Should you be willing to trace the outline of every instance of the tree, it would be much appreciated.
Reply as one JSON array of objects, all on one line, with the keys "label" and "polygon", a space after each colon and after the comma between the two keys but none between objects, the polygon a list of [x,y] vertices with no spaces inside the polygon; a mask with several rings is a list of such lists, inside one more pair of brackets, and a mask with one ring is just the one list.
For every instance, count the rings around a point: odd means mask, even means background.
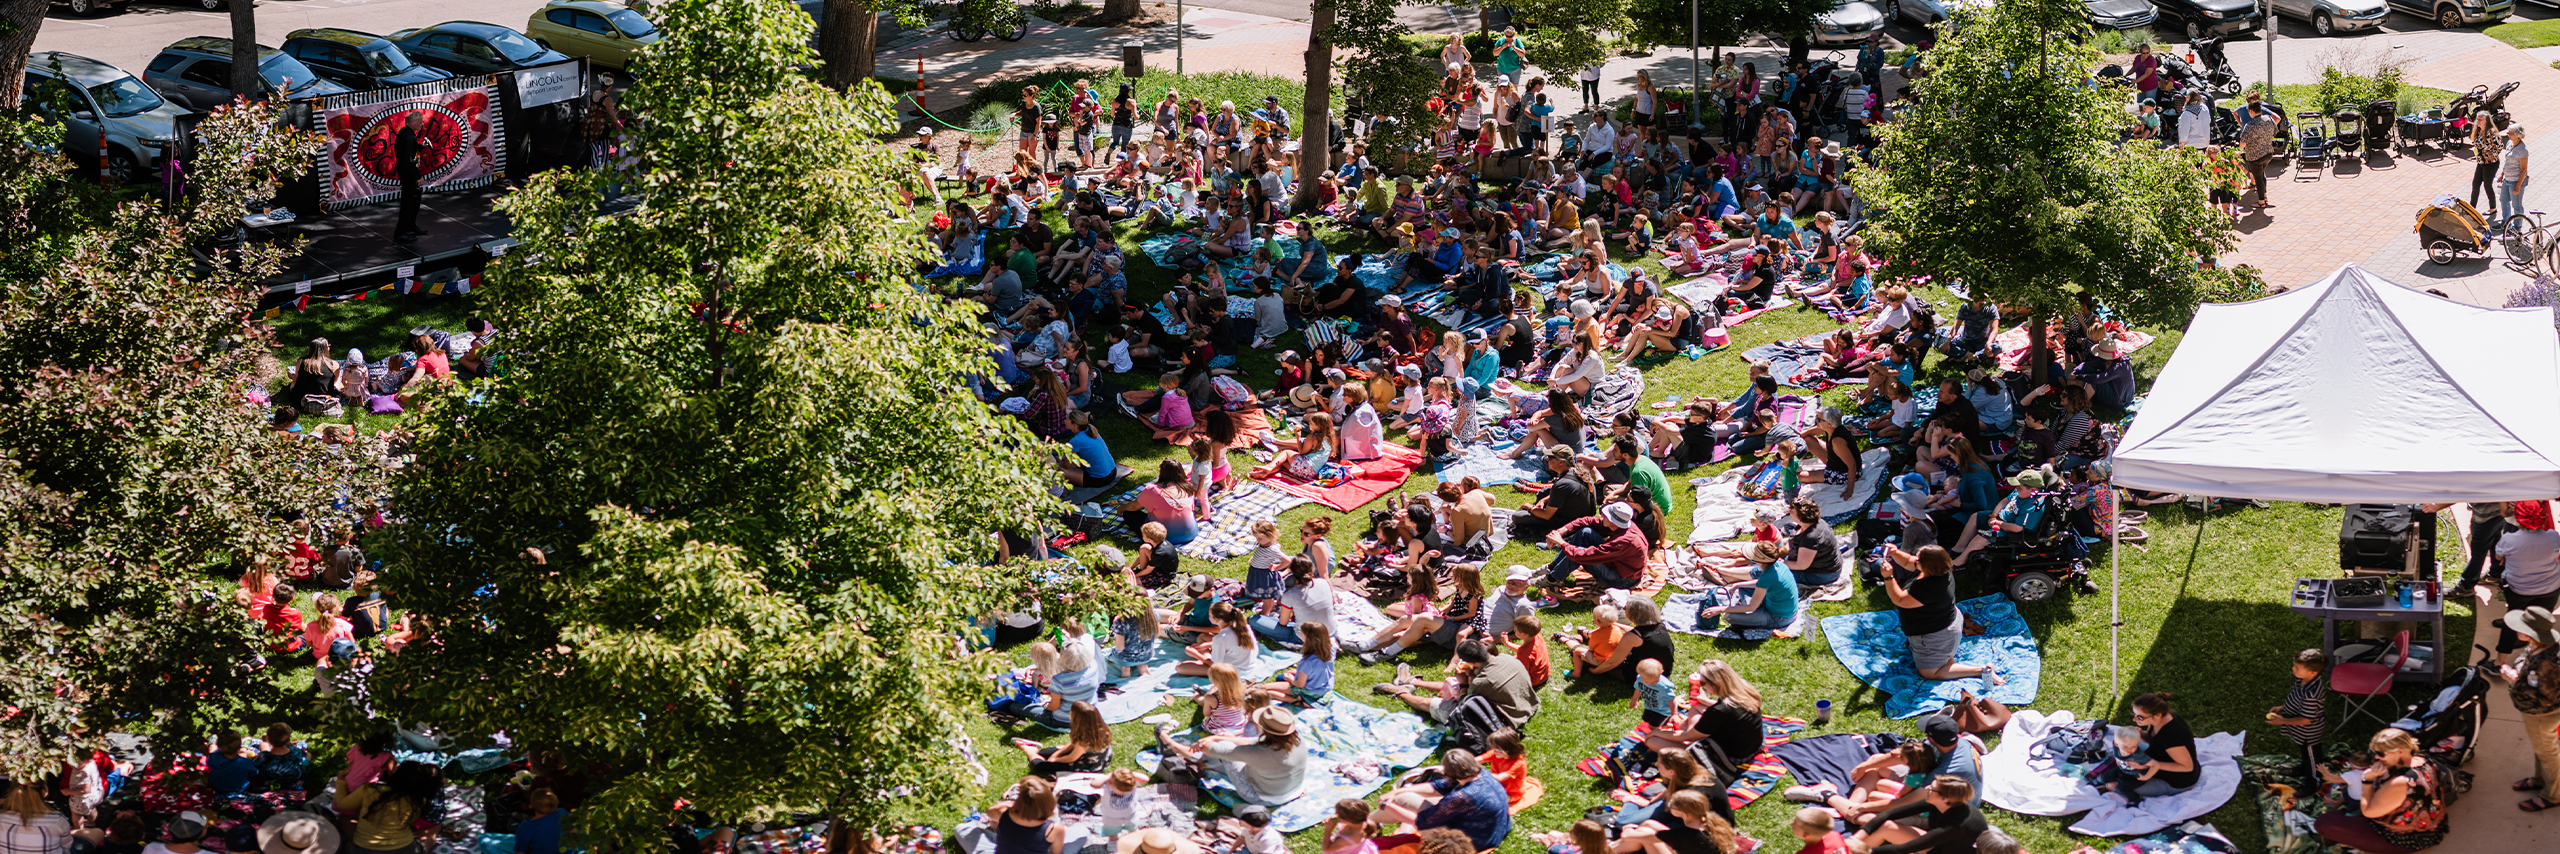
[{"label": "tree", "polygon": [[[1819,16],[1837,6],[1837,0],[1695,0],[1698,45],[1714,48],[1739,44],[1750,35],[1766,33],[1787,36],[1810,32]],[[1688,45],[1692,34],[1692,0],[1628,0],[1629,40],[1645,45]]]},{"label": "tree", "polygon": [[658,7],[664,37],[625,100],[640,115],[628,181],[641,205],[625,216],[598,215],[603,175],[547,172],[503,200],[523,243],[492,267],[478,307],[501,332],[498,375],[420,402],[412,462],[393,485],[404,519],[385,531],[383,587],[435,636],[383,660],[361,687],[383,719],[429,721],[459,735],[505,732],[519,746],[595,772],[574,823],[596,850],[662,851],[668,802],[679,796],[724,821],[751,822],[816,812],[855,829],[883,821],[900,802],[957,798],[967,770],[942,760],[980,709],[999,659],[959,651],[958,626],[1040,591],[1056,620],[1088,607],[1126,606],[1122,576],[1024,564],[984,568],[991,529],[1028,531],[1060,505],[1046,493],[1056,469],[1027,429],[971,396],[961,378],[995,371],[974,313],[920,290],[914,272],[935,257],[898,192],[914,170],[879,139],[897,127],[890,99],[876,84],[838,94],[796,74],[806,19],[781,4],[673,0]]},{"label": "tree", "polygon": [[[259,66],[261,59],[257,44],[255,13],[256,0],[228,0],[228,11],[232,44],[229,86],[235,96],[257,98],[264,88]],[[297,84],[304,81],[290,81],[288,85]],[[279,98],[290,94],[279,92]]]},{"label": "tree", "polygon": [[[0,0],[0,80],[21,80],[36,37],[52,0]],[[0,109],[13,109],[19,105],[23,86],[0,86]]]},{"label": "tree", "polygon": [[1298,174],[1308,178],[1300,181],[1290,209],[1303,213],[1316,209],[1319,183],[1315,178],[1331,171],[1331,99],[1336,9],[1341,0],[1313,0],[1308,44],[1304,53],[1305,95],[1302,106]]},{"label": "tree", "polygon": [[1122,22],[1143,17],[1145,13],[1141,0],[1105,0],[1102,16],[1103,20],[1115,22]]},{"label": "tree", "polygon": [[917,0],[825,0],[821,13],[819,51],[828,86],[843,92],[875,76],[880,15],[887,12],[905,26],[920,27],[926,24],[922,3]]},{"label": "tree", "polygon": [[1512,6],[1515,20],[1530,23],[1524,55],[1528,62],[1555,74],[1567,74],[1600,64],[1609,56],[1601,41],[1603,33],[1625,31],[1629,25],[1627,0],[1514,0]]},{"label": "tree", "polygon": [[[2208,204],[2208,175],[2188,150],[2116,143],[2127,117],[2118,93],[2082,83],[2099,58],[2079,37],[2086,34],[2079,4],[2066,0],[2003,0],[1928,52],[1929,73],[1914,86],[1918,105],[1884,128],[1874,167],[1853,171],[1849,179],[1873,211],[1868,236],[1893,276],[1959,281],[1996,302],[2026,307],[2032,347],[2044,348],[2044,319],[2075,310],[2085,298],[2104,305],[2132,324],[2183,324],[2207,293],[2226,282],[2228,272],[2199,269],[2198,262],[2234,246],[2230,222]],[[2034,359],[2039,383],[2045,360]]]},{"label": "tree", "polygon": [[[1346,104],[1356,100],[1360,111],[1373,122],[1365,135],[1374,157],[1386,162],[1395,153],[1413,150],[1427,140],[1438,119],[1428,107],[1444,74],[1434,57],[1417,56],[1408,49],[1403,38],[1411,33],[1396,16],[1397,0],[1331,0],[1334,10],[1332,33],[1326,40],[1337,49],[1348,48],[1349,55],[1340,58],[1342,84],[1347,91]],[[1309,85],[1309,97],[1314,97],[1317,86]]]},{"label": "tree", "polygon": [[359,506],[382,495],[381,446],[286,440],[265,429],[265,412],[242,401],[264,387],[258,369],[268,334],[246,320],[290,248],[250,245],[199,264],[191,251],[235,224],[246,201],[272,197],[279,183],[306,168],[319,143],[312,134],[275,127],[275,109],[256,104],[217,107],[197,130],[199,156],[189,174],[189,194],[170,210],[148,201],[120,204],[85,182],[65,182],[63,159],[42,146],[59,142],[59,130],[9,111],[0,120],[0,224],[11,231],[9,251],[0,252],[0,517],[9,520],[0,543],[0,630],[20,653],[0,658],[0,770],[27,780],[99,745],[108,730],[142,728],[175,743],[273,711],[283,698],[272,670],[255,670],[260,626],[231,601],[242,564],[283,551],[285,518],[299,514],[325,528],[350,525]]}]

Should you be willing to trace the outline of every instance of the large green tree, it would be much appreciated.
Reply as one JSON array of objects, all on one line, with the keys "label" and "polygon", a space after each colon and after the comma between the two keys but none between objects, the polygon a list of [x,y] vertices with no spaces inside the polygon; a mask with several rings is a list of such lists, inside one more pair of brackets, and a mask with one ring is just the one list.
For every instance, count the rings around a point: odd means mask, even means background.
[{"label": "large green tree", "polygon": [[[2037,320],[2073,311],[2087,297],[2137,324],[2183,324],[2200,301],[2230,275],[2197,263],[2234,246],[2231,223],[2208,204],[2208,176],[2192,152],[2145,143],[2118,144],[2118,131],[2131,120],[2122,91],[2083,84],[2099,57],[2080,39],[2087,27],[2074,0],[2004,0],[1949,36],[1927,55],[1929,73],[1914,86],[1918,104],[1884,128],[1874,167],[1852,172],[1851,180],[1873,211],[1868,237],[1892,275],[1959,281],[1998,302],[2025,307]],[[2034,346],[2043,347],[2044,323],[2031,322]]]},{"label": "large green tree", "polygon": [[[1342,85],[1374,124],[1364,132],[1373,159],[1382,164],[1392,163],[1395,152],[1411,150],[1426,142],[1438,119],[1427,106],[1437,90],[1443,74],[1434,57],[1415,55],[1404,41],[1410,31],[1397,17],[1398,0],[1323,0],[1333,5],[1331,33],[1326,37],[1332,51],[1338,51]],[[1314,100],[1316,86],[1309,85],[1309,98]]]},{"label": "large green tree", "polygon": [[262,289],[255,282],[279,271],[289,246],[218,250],[202,265],[193,253],[235,223],[246,202],[273,196],[278,181],[303,171],[318,144],[313,135],[276,128],[271,106],[217,108],[199,128],[187,195],[174,205],[114,201],[102,190],[67,179],[57,130],[14,111],[0,112],[0,224],[10,235],[0,253],[0,520],[0,630],[17,654],[0,657],[0,767],[12,775],[50,773],[58,762],[97,745],[110,728],[150,730],[174,741],[273,712],[284,699],[270,670],[254,670],[259,628],[232,599],[232,579],[253,556],[281,554],[291,514],[340,525],[381,493],[380,447],[287,440],[264,429],[265,412],[247,400],[265,388],[259,372],[268,335],[248,320]]},{"label": "large green tree", "polygon": [[[973,312],[919,289],[915,271],[934,257],[896,189],[912,172],[880,138],[896,128],[890,99],[876,84],[836,93],[795,73],[806,20],[786,5],[744,0],[674,0],[657,7],[665,37],[625,100],[640,114],[630,183],[641,204],[625,216],[598,215],[602,175],[547,173],[503,201],[523,242],[493,267],[477,308],[499,328],[497,375],[422,404],[413,463],[394,483],[402,521],[386,531],[384,586],[435,638],[379,661],[368,686],[374,712],[467,735],[506,732],[515,743],[596,772],[575,824],[598,850],[658,851],[673,798],[733,822],[816,812],[859,827],[887,819],[902,802],[953,798],[970,775],[951,752],[1003,664],[959,649],[963,621],[1022,599],[1035,583],[1030,566],[984,567],[991,529],[1029,529],[1049,509],[1054,467],[1020,423],[976,401],[962,378],[994,371]],[[1065,585],[1099,580],[1126,587],[1118,577],[1072,572]]]},{"label": "large green tree", "polygon": [[1606,34],[1623,32],[1629,28],[1629,0],[1515,0],[1511,4],[1515,23],[1523,29],[1527,42],[1524,54],[1528,62],[1555,75],[1565,75],[1604,62],[1609,52],[1602,41]]}]

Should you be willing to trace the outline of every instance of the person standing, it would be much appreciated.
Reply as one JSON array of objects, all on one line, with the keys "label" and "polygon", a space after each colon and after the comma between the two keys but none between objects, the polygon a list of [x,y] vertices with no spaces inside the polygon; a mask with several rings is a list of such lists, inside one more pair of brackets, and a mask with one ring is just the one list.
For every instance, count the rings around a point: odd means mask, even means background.
[{"label": "person standing", "polygon": [[2524,190],[2529,181],[2529,153],[2525,140],[2525,127],[2517,122],[2506,127],[2507,144],[2500,157],[2500,175],[2498,199],[2499,209],[2510,217],[2523,215],[2526,211],[2522,199]]},{"label": "person standing", "polygon": [[2131,64],[2131,73],[2135,80],[2139,103],[2155,103],[2161,86],[2160,59],[2153,54],[2151,45],[2143,44],[2138,46]]},{"label": "person standing", "polygon": [[399,216],[394,240],[407,242],[427,232],[417,226],[417,216],[421,201],[422,156],[424,148],[425,111],[410,111],[405,124],[395,137],[394,150],[396,174],[400,185]]},{"label": "person standing", "polygon": [[[2499,539],[2495,552],[2501,575],[2500,584],[2507,610],[2516,611],[2534,607],[2550,608],[2560,603],[2560,532],[2555,532],[2549,502],[2537,500],[2513,502],[2508,505],[2515,527]],[[2524,639],[2515,633],[2502,633],[2496,649],[2501,656],[2510,653],[2524,646]]]},{"label": "person standing", "polygon": [[1506,27],[1495,41],[1495,54],[1497,70],[1503,83],[1514,85],[1520,84],[1520,76],[1525,65],[1525,41],[1513,27]]},{"label": "person standing", "polygon": [[2201,93],[2189,93],[2180,111],[2177,124],[2178,142],[2183,147],[2201,149],[2209,147],[2213,125],[2210,109]]},{"label": "person standing", "polygon": [[1599,86],[1601,79],[1601,68],[1597,63],[1581,69],[1577,75],[1584,107],[1587,111],[1600,102]]},{"label": "person standing", "polygon": [[2514,790],[2532,792],[2534,796],[2518,804],[2520,811],[2539,812],[2560,805],[2560,741],[2555,741],[2555,729],[2560,727],[2560,631],[2549,608],[2537,606],[2508,611],[2503,620],[2506,626],[2524,638],[2528,648],[2499,669],[2509,684],[2510,698],[2522,718],[2535,759],[2535,775],[2515,783]]},{"label": "person standing", "polygon": [[2258,195],[2257,207],[2261,209],[2274,207],[2267,195],[2266,170],[2275,154],[2275,144],[2281,118],[2280,112],[2264,103],[2260,92],[2247,93],[2245,104],[2236,113],[2241,129],[2240,141],[2251,184]]},{"label": "person standing", "polygon": [[2469,204],[2476,208],[2481,204],[2481,195],[2486,192],[2492,207],[2483,213],[2491,217],[2491,225],[2497,225],[2494,216],[2499,199],[2496,183],[2501,171],[2499,161],[2503,147],[2491,112],[2484,109],[2475,111],[2471,118],[2471,143],[2474,149],[2475,167],[2469,191]]},{"label": "person standing", "polygon": [[618,104],[611,91],[615,78],[611,73],[598,75],[598,82],[587,101],[582,127],[582,135],[589,148],[589,167],[598,169],[609,168],[615,153],[612,146],[612,139],[620,129],[619,110]]}]

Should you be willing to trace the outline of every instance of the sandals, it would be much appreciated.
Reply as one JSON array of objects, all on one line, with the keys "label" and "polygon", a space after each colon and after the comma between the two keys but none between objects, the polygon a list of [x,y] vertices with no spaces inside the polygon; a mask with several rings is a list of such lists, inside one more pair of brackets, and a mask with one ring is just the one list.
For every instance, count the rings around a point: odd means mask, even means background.
[{"label": "sandals", "polygon": [[2532,813],[2543,811],[2560,805],[2545,797],[2536,796],[2518,804],[2518,809],[2525,812]]},{"label": "sandals", "polygon": [[2545,787],[2545,781],[2538,777],[2529,777],[2512,784],[2511,789],[2519,792],[2536,791]]}]

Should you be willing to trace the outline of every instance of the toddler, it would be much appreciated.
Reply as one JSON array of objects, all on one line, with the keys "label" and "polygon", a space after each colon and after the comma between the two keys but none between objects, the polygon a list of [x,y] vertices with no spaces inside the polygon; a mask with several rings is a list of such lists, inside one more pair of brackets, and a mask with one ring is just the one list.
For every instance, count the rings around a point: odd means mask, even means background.
[{"label": "toddler", "polygon": [[1322,854],[1377,854],[1378,849],[1371,835],[1370,816],[1373,807],[1364,800],[1352,798],[1338,801],[1333,816],[1324,822],[1322,830]]},{"label": "toddler", "polygon": [[1636,696],[1630,698],[1630,706],[1643,708],[1643,722],[1649,726],[1660,725],[1672,715],[1675,692],[1674,686],[1663,678],[1663,669],[1659,660],[1649,658],[1638,662],[1636,687]]},{"label": "toddler", "polygon": [[1274,521],[1263,520],[1253,523],[1251,531],[1257,546],[1251,556],[1242,597],[1255,603],[1257,613],[1267,614],[1271,612],[1281,591],[1281,571],[1288,562],[1288,556],[1276,548],[1277,530]]},{"label": "toddler", "polygon": [[1796,813],[1791,823],[1791,830],[1804,844],[1796,854],[1846,854],[1849,850],[1843,836],[1834,829],[1834,814],[1827,810],[1815,807],[1804,807]]},{"label": "toddler", "polygon": [[2093,781],[2101,792],[2115,791],[2122,795],[2129,806],[2138,806],[2143,798],[2133,792],[2142,782],[2142,771],[2140,766],[2152,760],[2144,751],[2140,730],[2129,726],[2112,727],[2112,737],[2115,751],[2113,767],[2104,771]]},{"label": "toddler", "polygon": [[1102,823],[1102,833],[1107,836],[1114,835],[1133,829],[1135,818],[1135,790],[1144,783],[1144,777],[1133,768],[1121,768],[1112,772],[1107,779],[1103,791],[1094,808],[1094,815]]}]

